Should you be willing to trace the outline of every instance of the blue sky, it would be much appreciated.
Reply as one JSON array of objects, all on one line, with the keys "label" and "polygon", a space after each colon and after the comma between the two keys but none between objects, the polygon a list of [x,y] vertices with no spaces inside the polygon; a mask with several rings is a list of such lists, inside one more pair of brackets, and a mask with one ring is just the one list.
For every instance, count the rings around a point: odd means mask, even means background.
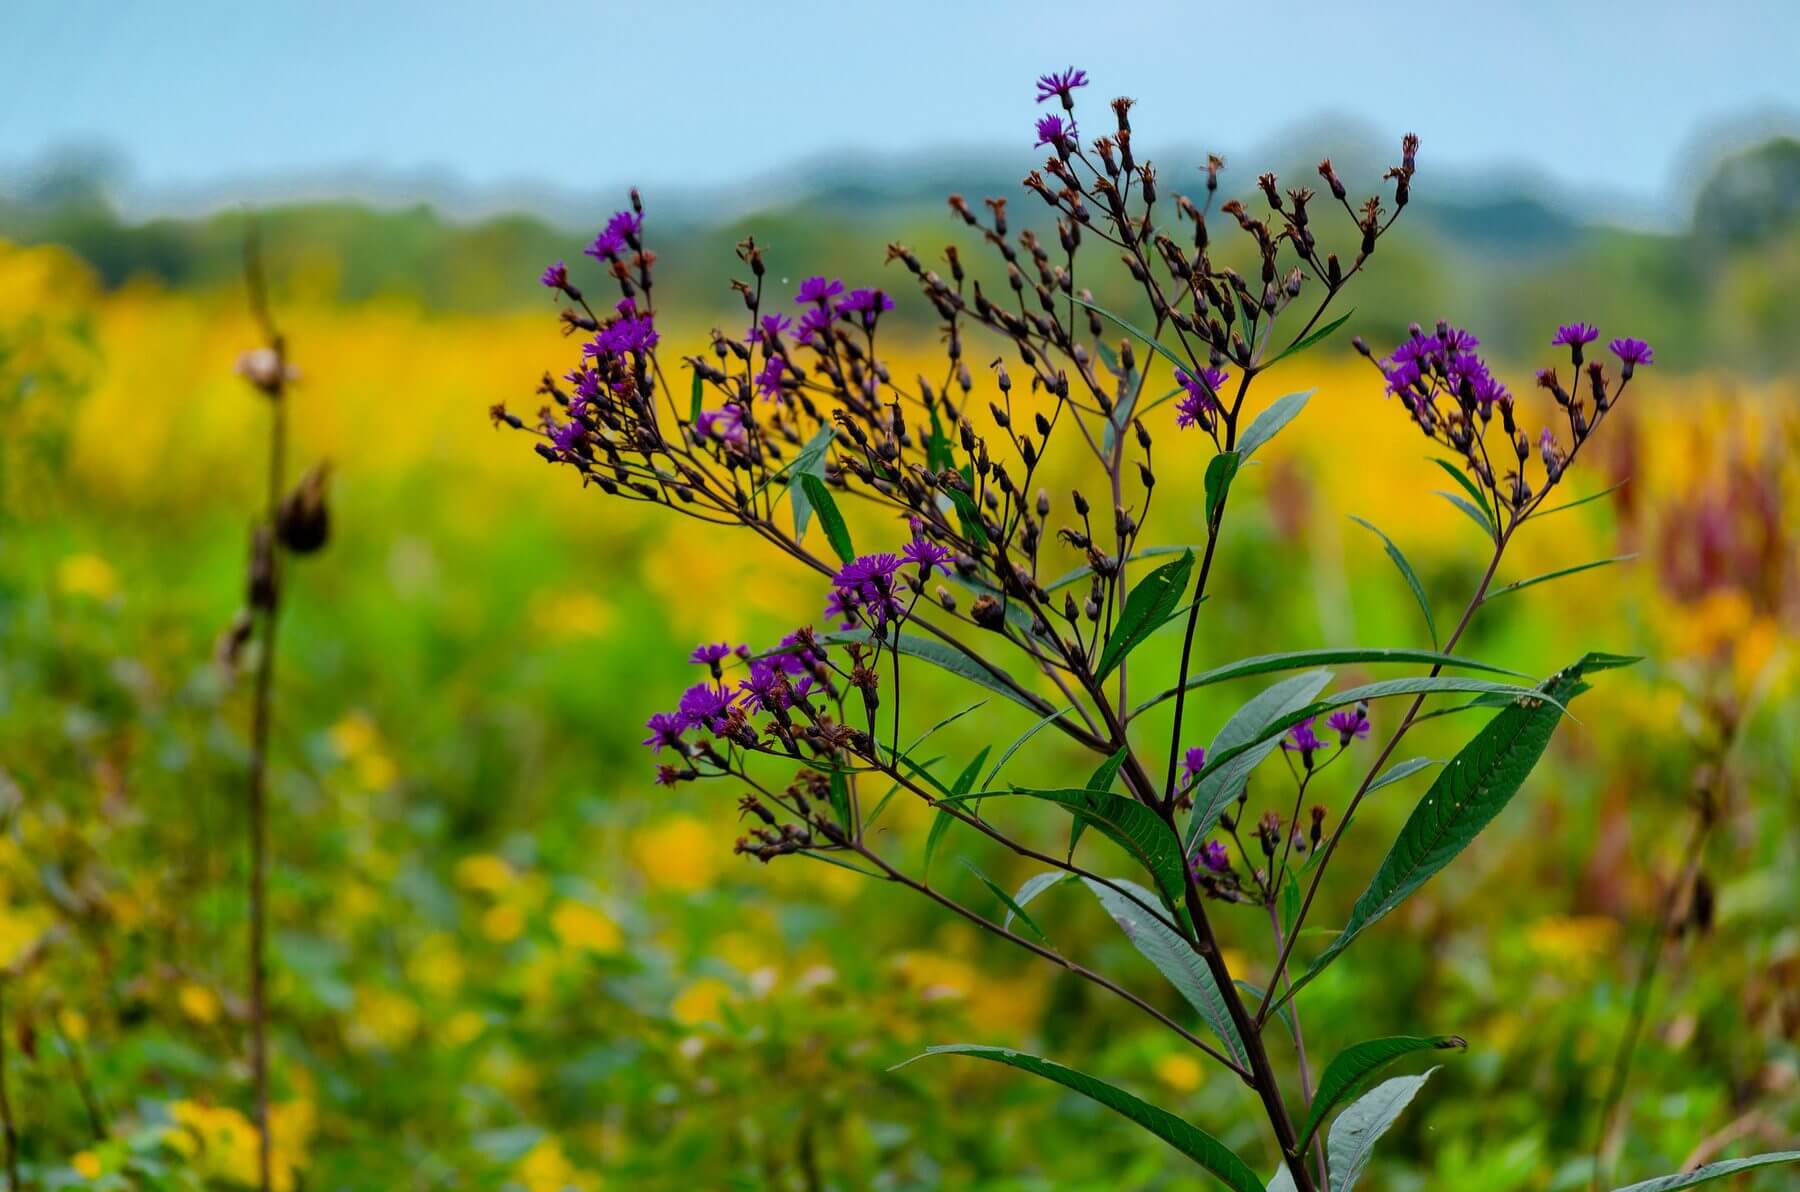
[{"label": "blue sky", "polygon": [[1137,123],[1144,140],[1242,149],[1331,113],[1425,139],[1425,161],[1453,171],[1524,166],[1582,191],[1609,191],[1648,205],[1676,192],[1699,131],[1751,110],[1800,112],[1800,2],[1773,0],[1432,4],[1297,0],[1263,6],[1147,0],[1099,4],[955,2],[787,3],[404,2],[218,3],[213,0],[8,0],[0,17],[0,178],[57,146],[110,146],[124,157],[135,185],[149,192],[229,191],[246,180],[361,168],[392,173],[435,171],[484,187],[544,179],[581,192],[644,183],[728,184],[837,147],[903,152],[938,147],[1030,146],[1032,76],[1073,62],[1091,71],[1096,99],[1129,92],[1143,103]]}]

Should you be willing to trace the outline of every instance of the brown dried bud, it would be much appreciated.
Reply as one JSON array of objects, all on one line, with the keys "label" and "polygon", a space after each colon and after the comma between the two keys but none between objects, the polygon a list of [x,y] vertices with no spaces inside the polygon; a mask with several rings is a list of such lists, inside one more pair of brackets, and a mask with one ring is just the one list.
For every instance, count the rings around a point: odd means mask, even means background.
[{"label": "brown dried bud", "polygon": [[309,554],[317,551],[327,542],[329,535],[329,516],[326,495],[330,464],[321,463],[308,470],[297,485],[282,501],[277,512],[277,533],[282,545],[295,554]]}]

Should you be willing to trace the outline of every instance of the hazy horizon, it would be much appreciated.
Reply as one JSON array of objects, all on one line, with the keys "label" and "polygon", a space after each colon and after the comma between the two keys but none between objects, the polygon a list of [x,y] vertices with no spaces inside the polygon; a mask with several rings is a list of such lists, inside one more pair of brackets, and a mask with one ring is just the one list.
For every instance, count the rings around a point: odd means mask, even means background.
[{"label": "hazy horizon", "polygon": [[[1145,142],[1162,150],[1260,152],[1333,125],[1376,136],[1416,130],[1425,141],[1424,166],[1450,180],[1507,179],[1625,222],[1668,222],[1690,193],[1692,166],[1755,137],[1796,127],[1800,77],[1780,67],[1785,48],[1800,42],[1800,6],[1732,0],[1695,26],[1676,3],[1594,4],[1574,10],[1533,0],[1454,29],[1439,6],[1394,4],[1375,14],[1307,0],[1283,9],[1296,33],[1275,38],[1264,55],[1207,53],[1233,38],[1230,18],[1200,20],[1172,1],[1134,9],[1141,28],[1191,28],[1189,37],[1098,37],[1069,4],[945,8],[941,23],[806,5],[766,15],[710,2],[652,10],[523,4],[498,23],[480,5],[394,3],[367,12],[340,3],[244,10],[210,1],[183,6],[178,20],[148,6],[115,9],[80,0],[67,4],[25,3],[6,17],[0,65],[0,189],[15,191],[45,164],[75,156],[110,162],[115,199],[138,217],[286,198],[356,197],[381,202],[432,201],[469,215],[516,207],[554,211],[605,203],[632,182],[666,194],[765,194],[838,152],[904,164],[934,153],[973,161],[1013,152],[1022,171],[1031,163],[1032,77],[1072,61],[1089,69],[1088,109],[1123,91],[1141,100],[1134,121]],[[1336,50],[1343,67],[1318,65],[1318,46]],[[586,59],[569,51],[591,32],[595,51]]]}]

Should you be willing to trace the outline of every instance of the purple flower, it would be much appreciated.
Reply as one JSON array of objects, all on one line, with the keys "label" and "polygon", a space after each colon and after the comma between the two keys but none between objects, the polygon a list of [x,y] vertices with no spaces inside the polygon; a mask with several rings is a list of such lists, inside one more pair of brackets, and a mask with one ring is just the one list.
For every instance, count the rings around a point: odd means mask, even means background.
[{"label": "purple flower", "polygon": [[1613,339],[1609,344],[1609,350],[1621,359],[1623,376],[1629,380],[1636,365],[1654,365],[1653,349],[1647,342],[1636,338],[1621,337]]},{"label": "purple flower", "polygon": [[551,440],[557,450],[566,453],[573,453],[585,441],[585,427],[579,422],[571,421],[555,426],[551,431]]},{"label": "purple flower", "polygon": [[540,278],[541,284],[548,288],[559,290],[566,290],[568,286],[568,276],[566,266],[563,261],[558,261],[546,268]]},{"label": "purple flower", "polygon": [[1201,868],[1216,873],[1224,873],[1229,867],[1229,857],[1224,843],[1212,838],[1201,845],[1194,858],[1196,873]]},{"label": "purple flower", "polygon": [[1049,145],[1054,148],[1060,146],[1065,138],[1071,135],[1060,115],[1050,114],[1038,118],[1036,122],[1037,140],[1033,147]]},{"label": "purple flower", "polygon": [[656,346],[660,338],[650,315],[637,316],[626,310],[620,318],[602,327],[590,344],[584,346],[584,356],[621,355],[632,352],[645,352]]},{"label": "purple flower", "polygon": [[1287,733],[1287,738],[1282,741],[1282,748],[1287,751],[1300,752],[1306,759],[1323,747],[1312,726],[1310,718],[1291,727]]},{"label": "purple flower", "polygon": [[641,232],[643,219],[632,211],[626,210],[614,214],[584,253],[601,261],[618,257]]},{"label": "purple flower", "polygon": [[1367,737],[1372,727],[1365,708],[1359,705],[1355,709],[1335,711],[1328,719],[1328,725],[1339,734],[1340,746],[1347,746],[1351,740]]},{"label": "purple flower", "polygon": [[1599,334],[1597,328],[1584,322],[1578,322],[1574,324],[1560,326],[1551,342],[1551,346],[1565,346],[1576,348],[1596,340]]},{"label": "purple flower", "polygon": [[801,631],[797,630],[781,639],[780,646],[783,651],[769,657],[786,672],[795,675],[805,674],[824,661],[823,653],[801,643]]},{"label": "purple flower", "polygon": [[815,276],[803,280],[794,301],[800,304],[822,304],[844,291],[843,282],[836,280],[829,280],[822,276]]},{"label": "purple flower", "polygon": [[894,308],[893,299],[883,291],[876,289],[858,288],[850,292],[836,307],[836,313],[841,317],[859,313],[864,315],[866,322],[872,322],[874,317]]},{"label": "purple flower", "polygon": [[916,537],[903,548],[902,557],[905,561],[916,564],[919,570],[919,578],[923,580],[929,577],[934,567],[947,573],[948,569],[946,565],[951,556],[950,552],[941,546],[926,539]]},{"label": "purple flower", "polygon": [[1071,67],[1061,72],[1055,72],[1041,76],[1037,81],[1037,92],[1036,101],[1041,103],[1055,97],[1060,97],[1064,107],[1070,109],[1073,105],[1072,92],[1075,88],[1086,86],[1089,80],[1085,71]]},{"label": "purple flower", "polygon": [[742,445],[747,439],[742,412],[736,405],[728,405],[718,410],[702,410],[695,424],[696,431],[703,438],[715,439],[734,445]]},{"label": "purple flower", "polygon": [[905,612],[896,596],[896,577],[901,564],[900,557],[890,553],[876,553],[858,557],[842,567],[833,579],[834,587],[826,609],[827,615],[842,615],[849,619],[860,613],[879,630],[902,617]]},{"label": "purple flower", "polygon": [[1177,425],[1184,428],[1197,425],[1210,430],[1214,413],[1220,408],[1217,395],[1230,375],[1224,370],[1207,367],[1201,370],[1199,377],[1192,376],[1183,370],[1177,369],[1174,377],[1187,391],[1177,403]]},{"label": "purple flower", "polygon": [[688,661],[695,664],[715,667],[723,660],[735,654],[747,653],[746,647],[740,646],[735,648],[724,642],[698,645],[689,655]]},{"label": "purple flower", "polygon": [[748,337],[752,342],[762,342],[765,346],[773,344],[783,334],[787,333],[792,328],[792,322],[787,316],[777,313],[762,317],[757,326],[752,328]]},{"label": "purple flower", "polygon": [[[570,371],[564,377],[574,388],[576,397],[585,402],[596,401],[600,396],[601,377],[597,371],[583,366]],[[571,401],[571,411],[574,412],[574,405]]]},{"label": "purple flower", "polygon": [[691,687],[683,693],[678,706],[678,711],[686,727],[705,727],[715,733],[720,731],[734,698],[723,686],[710,682],[702,682]]},{"label": "purple flower", "polygon": [[786,363],[781,356],[771,356],[760,371],[754,376],[754,385],[757,393],[770,400],[777,400],[781,395],[783,378],[786,372]]},{"label": "purple flower", "polygon": [[662,747],[669,746],[680,750],[682,745],[681,735],[689,725],[680,713],[655,713],[646,723],[652,734],[641,743],[658,753]]},{"label": "purple flower", "polygon": [[758,658],[751,661],[749,678],[740,681],[739,688],[743,695],[745,707],[751,711],[772,711],[787,707],[790,690],[783,670],[771,659]]},{"label": "purple flower", "polygon": [[1182,768],[1181,781],[1184,786],[1192,785],[1197,779],[1205,765],[1206,757],[1206,748],[1197,746],[1187,749],[1185,753]]},{"label": "purple flower", "polygon": [[833,317],[829,309],[823,306],[815,306],[807,310],[803,315],[797,329],[797,338],[803,341],[809,341],[816,335],[826,332],[833,322]]}]

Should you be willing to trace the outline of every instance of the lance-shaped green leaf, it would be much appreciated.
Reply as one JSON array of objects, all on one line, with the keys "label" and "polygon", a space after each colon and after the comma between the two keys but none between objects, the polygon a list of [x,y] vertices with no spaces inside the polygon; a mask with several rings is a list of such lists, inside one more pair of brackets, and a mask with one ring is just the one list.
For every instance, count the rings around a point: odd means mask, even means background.
[{"label": "lance-shaped green leaf", "polygon": [[1184,595],[1194,564],[1194,556],[1191,549],[1172,562],[1159,566],[1132,588],[1102,651],[1096,673],[1096,680],[1104,680],[1144,638],[1163,624]]},{"label": "lance-shaped green leaf", "polygon": [[905,1064],[933,1055],[964,1055],[1004,1064],[1055,1082],[1119,1113],[1163,1140],[1222,1181],[1232,1192],[1266,1192],[1261,1182],[1241,1159],[1218,1140],[1179,1117],[1092,1076],[1039,1057],[1009,1049],[989,1046],[957,1044],[932,1047]]},{"label": "lance-shaped green leaf", "polygon": [[1047,934],[1011,895],[970,860],[965,857],[958,857],[962,864],[998,898],[1007,909],[1006,925],[1009,929],[1014,917],[1026,925],[1039,940],[1049,942]]},{"label": "lance-shaped green leaf", "polygon": [[1388,536],[1374,524],[1356,515],[1349,515],[1351,519],[1378,536],[1384,544],[1386,552],[1402,575],[1412,592],[1425,618],[1434,647],[1438,641],[1438,634],[1429,600],[1417,575],[1405,556]]},{"label": "lance-shaped green leaf", "polygon": [[1239,469],[1243,457],[1236,450],[1217,453],[1208,464],[1204,477],[1205,507],[1206,518],[1209,524],[1213,522],[1226,498],[1232,481]]},{"label": "lance-shaped green leaf", "polygon": [[1489,600],[1539,584],[1582,572],[1636,559],[1636,554],[1628,554],[1620,556],[1611,557],[1557,570],[1519,581],[1514,582],[1488,592],[1483,600]]},{"label": "lance-shaped green leaf", "polygon": [[[1133,562],[1158,556],[1173,555],[1202,548],[1189,545],[1163,545],[1144,548],[1129,556],[1127,562]],[[1073,569],[1045,585],[1045,590],[1054,592],[1091,575],[1093,570],[1091,566],[1084,564]]]},{"label": "lance-shaped green leaf", "polygon": [[[1207,750],[1212,757],[1259,738],[1270,725],[1310,704],[1332,678],[1331,671],[1315,670],[1288,677],[1268,687],[1239,708],[1218,731]],[[1190,850],[1198,837],[1211,830],[1220,813],[1240,795],[1251,773],[1278,747],[1280,737],[1270,737],[1254,748],[1238,756],[1231,765],[1204,776],[1190,793],[1194,809],[1184,839]]]},{"label": "lance-shaped green leaf", "polygon": [[1133,857],[1154,879],[1156,888],[1169,909],[1177,911],[1180,923],[1187,923],[1184,907],[1185,881],[1181,843],[1165,823],[1144,804],[1111,792],[1071,788],[1041,790],[1014,786],[1010,792],[981,791],[960,798],[1020,796],[1055,803],[1084,818]]},{"label": "lance-shaped green leaf", "polygon": [[976,502],[972,496],[958,488],[946,486],[940,488],[950,501],[956,512],[965,537],[980,548],[988,547],[989,539]]},{"label": "lance-shaped green leaf", "polygon": [[1156,895],[1128,881],[1116,878],[1113,888],[1090,879],[1082,880],[1140,953],[1170,981],[1222,1041],[1228,1054],[1239,1064],[1248,1068],[1249,1059],[1214,976],[1198,953],[1163,920],[1144,909],[1155,905]]},{"label": "lance-shaped green leaf", "polygon": [[1263,364],[1264,368],[1305,350],[1324,340],[1345,324],[1354,313],[1354,309],[1316,329],[1291,345]]},{"label": "lance-shaped green leaf", "polygon": [[[1050,870],[1033,876],[1023,883],[1012,899],[1012,904],[1019,908],[1026,906],[1038,896],[1063,883],[1076,880],[1076,874],[1060,870]],[[1015,911],[1009,910],[1002,925],[1010,928]]]},{"label": "lance-shaped green leaf", "polygon": [[1285,994],[1290,997],[1319,974],[1365,930],[1381,919],[1458,855],[1512,799],[1541,756],[1564,712],[1559,705],[1581,690],[1583,674],[1630,664],[1634,659],[1592,653],[1544,682],[1538,689],[1545,698],[1518,700],[1497,714],[1465,748],[1446,765],[1413,812],[1371,882],[1353,908],[1345,929]]},{"label": "lance-shaped green leaf", "polygon": [[696,367],[692,374],[690,400],[690,422],[698,422],[703,406],[703,383],[700,371]]},{"label": "lance-shaped green leaf", "polygon": [[[928,882],[932,859],[939,844],[956,817],[941,807],[928,834],[924,858],[923,875]],[[966,795],[974,789],[975,781],[991,747],[985,746],[958,776],[946,798],[955,799]]]},{"label": "lance-shaped green leaf", "polygon": [[852,817],[850,794],[847,775],[841,770],[833,769],[829,777],[830,800],[839,824],[846,830],[850,830]]},{"label": "lance-shaped green leaf", "polygon": [[[1098,767],[1087,783],[1087,789],[1109,791],[1112,787],[1118,773],[1130,750],[1130,745],[1124,745]],[[1077,814],[1072,825],[1068,854],[1072,858],[1080,839],[1086,828],[1086,822]]]},{"label": "lance-shaped green leaf", "polygon": [[[1472,670],[1523,677],[1518,672],[1460,656],[1424,650],[1347,648],[1310,650],[1261,655],[1238,660],[1189,677],[1184,686],[1188,690],[1235,679],[1270,673],[1349,663],[1414,664]],[[1169,688],[1133,708],[1133,717],[1175,696],[1178,688]]]},{"label": "lance-shaped green leaf", "polygon": [[1386,786],[1404,779],[1419,771],[1436,763],[1431,758],[1417,757],[1396,764],[1390,767],[1368,785],[1365,791],[1365,795]]},{"label": "lance-shaped green leaf", "polygon": [[843,562],[848,563],[855,559],[856,553],[847,525],[825,483],[821,478],[810,473],[802,473],[799,478],[800,488],[815,511],[833,549]]},{"label": "lance-shaped green leaf", "polygon": [[1451,461],[1435,456],[1432,460],[1467,493],[1475,508],[1481,515],[1480,521],[1489,528],[1496,524],[1496,518],[1485,493],[1469,476],[1466,472]]},{"label": "lance-shaped green leaf", "polygon": [[810,521],[813,507],[804,488],[795,478],[802,475],[813,475],[823,480],[826,460],[835,435],[834,427],[828,423],[819,429],[784,470],[788,477],[787,484],[793,514],[796,542],[802,538]]},{"label": "lance-shaped green leaf", "polygon": [[1345,1109],[1332,1126],[1327,1137],[1329,1160],[1329,1192],[1350,1192],[1370,1160],[1374,1147],[1437,1069],[1433,1068],[1419,1075],[1394,1078],[1383,1082]]},{"label": "lance-shaped green leaf", "polygon": [[1615,1192],[1672,1192],[1712,1181],[1740,1172],[1763,1167],[1800,1161],[1800,1150],[1790,1150],[1712,1163],[1689,1172],[1669,1175],[1635,1183],[1615,1190]]},{"label": "lance-shaped green leaf", "polygon": [[1240,459],[1247,459],[1259,448],[1270,440],[1298,414],[1316,390],[1307,390],[1286,395],[1276,400],[1258,414],[1235,444]]},{"label": "lance-shaped green leaf", "polygon": [[1351,1097],[1366,1080],[1388,1064],[1404,1055],[1426,1050],[1467,1049],[1467,1042],[1458,1035],[1426,1037],[1398,1036],[1375,1039],[1354,1045],[1335,1056],[1322,1075],[1313,1098],[1311,1113],[1302,1131],[1299,1145],[1303,1149],[1335,1108]]},{"label": "lance-shaped green leaf", "polygon": [[[938,640],[902,633],[896,639],[890,636],[882,639],[888,648],[897,649],[900,654],[928,662],[1003,696],[1037,714],[1044,715],[1044,705],[1032,700],[1010,676],[995,666],[978,662],[954,648]],[[854,629],[820,635],[820,640],[828,644],[855,642],[870,644],[877,639],[865,629]]]},{"label": "lance-shaped green leaf", "polygon": [[1073,705],[1067,705],[1046,714],[1028,728],[1003,751],[993,767],[985,777],[982,782],[983,789],[992,787],[1000,771],[1015,753],[1040,731],[1062,715],[1073,710]]},{"label": "lance-shaped green leaf", "polygon": [[1629,478],[1618,482],[1596,493],[1553,507],[1539,510],[1532,515],[1533,519],[1572,509],[1600,499],[1611,494],[1629,483]]},{"label": "lance-shaped green leaf", "polygon": [[1153,351],[1162,356],[1175,367],[1187,371],[1192,371],[1194,367],[1191,362],[1187,362],[1157,341],[1147,333],[1110,311],[1091,302],[1076,297],[1072,300],[1078,305],[1090,310],[1112,322],[1141,341]]},{"label": "lance-shaped green leaf", "polygon": [[1442,490],[1434,490],[1435,494],[1442,497],[1469,517],[1483,532],[1486,537],[1493,539],[1498,535],[1492,522],[1473,504],[1461,496]]}]

